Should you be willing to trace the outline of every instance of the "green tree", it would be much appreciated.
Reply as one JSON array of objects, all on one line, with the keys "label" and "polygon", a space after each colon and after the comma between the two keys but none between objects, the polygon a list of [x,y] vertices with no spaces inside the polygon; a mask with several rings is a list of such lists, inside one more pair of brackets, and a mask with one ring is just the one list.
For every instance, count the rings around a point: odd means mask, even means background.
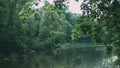
[{"label": "green tree", "polygon": [[26,37],[23,22],[22,24],[22,20],[20,20],[19,15],[19,13],[23,6],[21,5],[24,5],[27,0],[26,1],[22,0],[21,1],[17,0],[8,0],[5,2],[4,0],[0,0],[0,54],[4,55],[2,56],[9,55],[12,53],[17,53],[15,54],[23,52]]},{"label": "green tree", "polygon": [[96,29],[95,24],[96,24],[92,18],[87,18],[86,16],[83,16],[79,17],[79,18],[76,22],[72,31],[71,37],[72,35],[72,40],[78,41],[81,42],[87,42],[85,43],[89,42],[92,42],[91,37],[95,35],[95,34],[91,32]]},{"label": "green tree", "polygon": [[36,9],[32,8],[32,7],[31,3],[27,3],[20,13],[20,18],[24,20],[26,20],[26,24],[29,25],[25,27],[27,27],[26,35],[27,33],[28,38],[28,42],[27,44],[28,48],[32,49],[43,50],[41,49],[48,50],[52,48],[56,47],[56,45],[61,44],[65,42],[66,42],[68,34],[67,33],[68,28],[72,27],[71,26],[69,22],[65,19],[65,15],[62,13],[62,9],[58,9],[56,6],[49,4],[46,0],[45,2],[45,6],[44,6],[41,8]]},{"label": "green tree", "polygon": [[[93,39],[97,42],[99,42],[98,40],[102,40],[100,42],[102,42],[106,45],[107,49],[107,53],[111,56],[115,56],[114,55],[118,57],[118,60],[116,60],[117,63],[116,64],[120,65],[119,60],[120,62],[120,52],[119,54],[120,48],[120,29],[119,31],[120,27],[120,22],[119,24],[120,20],[119,21],[120,16],[119,11],[120,11],[119,6],[120,8],[120,4],[119,0],[84,0],[82,6],[81,4],[81,8],[83,11],[83,16],[88,16],[86,17],[91,18],[97,21],[92,21],[96,23],[94,27],[90,27],[92,28],[96,27],[96,29],[94,29],[91,31],[92,32],[88,34],[92,35],[94,32]],[[75,32],[85,32],[80,29],[77,29],[79,30]],[[81,35],[77,35],[78,37]],[[87,26],[87,25],[88,24],[84,25]],[[93,22],[88,22],[91,23]],[[89,32],[88,30],[87,32]]]},{"label": "green tree", "polygon": [[44,43],[40,45],[45,45],[43,46],[47,45],[47,48],[49,46],[53,47],[59,43],[64,43],[66,40],[66,35],[67,37],[66,31],[68,27],[70,24],[69,25],[68,21],[65,20],[65,16],[61,13],[62,14],[59,14],[61,11],[57,9],[55,8],[57,7],[53,7],[55,6],[48,4],[50,5],[45,6],[44,9],[40,24],[39,29],[39,37],[41,41],[39,42],[43,43],[42,42]]}]

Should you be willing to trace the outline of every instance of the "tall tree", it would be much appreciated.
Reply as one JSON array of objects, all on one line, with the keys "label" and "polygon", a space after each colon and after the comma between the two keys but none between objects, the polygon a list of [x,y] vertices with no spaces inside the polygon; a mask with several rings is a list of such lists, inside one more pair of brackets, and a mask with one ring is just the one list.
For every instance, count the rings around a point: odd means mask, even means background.
[{"label": "tall tree", "polygon": [[22,23],[22,22],[19,17],[19,13],[23,6],[21,5],[23,5],[28,1],[20,0],[22,1],[16,0],[8,0],[5,2],[4,0],[0,0],[0,53],[3,54],[7,54],[5,55],[9,54],[17,52],[17,53],[22,51],[23,47],[24,47],[25,39],[26,38]]},{"label": "tall tree", "polygon": [[[107,53],[112,56],[114,55],[118,57],[118,60],[116,60],[116,64],[120,65],[120,52],[119,54],[120,48],[120,29],[119,31],[120,27],[120,13],[119,15],[120,9],[119,10],[120,5],[120,1],[118,0],[84,0],[81,6],[81,8],[83,11],[83,16],[88,16],[86,17],[91,18],[95,21],[92,21],[95,22],[95,26],[94,27],[90,27],[92,28],[96,27],[94,30],[93,28],[89,34],[93,34],[93,33],[96,35],[93,35],[94,40],[97,42],[97,40],[101,40],[101,42],[102,42],[106,45],[107,49]],[[91,23],[92,23],[92,22],[88,22]]]}]

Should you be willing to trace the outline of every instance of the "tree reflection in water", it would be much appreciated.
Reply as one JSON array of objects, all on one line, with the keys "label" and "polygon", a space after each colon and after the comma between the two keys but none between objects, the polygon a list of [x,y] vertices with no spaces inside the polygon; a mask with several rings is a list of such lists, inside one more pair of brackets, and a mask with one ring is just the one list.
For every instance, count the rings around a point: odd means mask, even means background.
[{"label": "tree reflection in water", "polygon": [[101,68],[103,57],[104,51],[95,49],[96,48],[75,48],[71,49],[60,49],[56,51],[53,53],[34,53],[26,55],[25,56],[24,58],[19,60],[13,61],[14,60],[8,61],[1,61],[0,64],[0,68]]}]

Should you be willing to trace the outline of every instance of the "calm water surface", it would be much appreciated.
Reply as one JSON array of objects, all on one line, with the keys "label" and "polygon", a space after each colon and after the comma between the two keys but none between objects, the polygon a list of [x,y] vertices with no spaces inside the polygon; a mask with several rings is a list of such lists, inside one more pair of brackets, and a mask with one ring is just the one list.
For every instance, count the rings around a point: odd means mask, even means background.
[{"label": "calm water surface", "polygon": [[[32,53],[27,55],[26,54],[24,58],[16,60],[8,60],[6,61],[4,60],[5,61],[1,60],[0,63],[0,68],[100,68],[104,68],[104,67],[102,67],[103,59],[104,51],[103,47],[101,48],[91,47],[87,47],[89,48],[81,48],[65,49],[60,49],[56,51],[53,53]],[[105,68],[108,68],[106,66]]]}]

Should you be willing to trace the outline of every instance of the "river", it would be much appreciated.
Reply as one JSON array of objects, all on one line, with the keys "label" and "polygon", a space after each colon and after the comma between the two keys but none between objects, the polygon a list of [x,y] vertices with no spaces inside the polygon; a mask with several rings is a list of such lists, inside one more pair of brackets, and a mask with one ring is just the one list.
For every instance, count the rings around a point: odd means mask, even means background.
[{"label": "river", "polygon": [[61,49],[55,50],[55,51],[51,53],[47,52],[49,53],[30,53],[25,55],[24,58],[19,59],[7,60],[0,60],[0,68],[111,68],[108,66],[104,66],[103,61],[105,51],[103,47],[100,49],[97,48],[99,47],[89,47],[85,48],[77,48]]}]

